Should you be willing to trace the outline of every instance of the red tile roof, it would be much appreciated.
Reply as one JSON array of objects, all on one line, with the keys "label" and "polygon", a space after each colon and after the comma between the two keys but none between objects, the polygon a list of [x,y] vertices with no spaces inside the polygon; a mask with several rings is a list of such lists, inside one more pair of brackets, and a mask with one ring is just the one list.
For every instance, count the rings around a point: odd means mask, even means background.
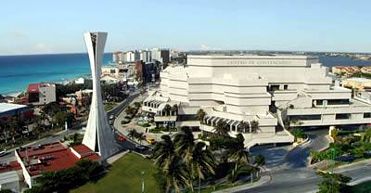
[{"label": "red tile roof", "polygon": [[0,165],[0,173],[11,171],[13,171],[20,170],[21,168],[20,164],[16,161],[13,161],[8,164],[6,164]]},{"label": "red tile roof", "polygon": [[41,84],[42,83],[32,83],[34,84],[29,84],[28,87],[27,91],[32,93],[36,93],[34,92],[38,93],[39,92],[39,88]]},{"label": "red tile roof", "polygon": [[88,158],[86,159],[95,160],[99,160],[100,158],[100,156],[92,150],[86,146],[82,144],[81,145],[77,145],[73,147],[72,147],[77,153],[81,155],[81,159]]},{"label": "red tile roof", "polygon": [[[59,142],[55,143],[47,144],[45,145],[21,150],[17,150],[18,154],[22,160],[31,176],[39,175],[44,172],[50,172],[57,171],[69,168],[75,165],[75,164],[79,159],[71,150],[71,149],[65,146],[62,143]],[[90,154],[82,158],[90,159],[95,161],[101,158],[94,152],[90,150]]]}]

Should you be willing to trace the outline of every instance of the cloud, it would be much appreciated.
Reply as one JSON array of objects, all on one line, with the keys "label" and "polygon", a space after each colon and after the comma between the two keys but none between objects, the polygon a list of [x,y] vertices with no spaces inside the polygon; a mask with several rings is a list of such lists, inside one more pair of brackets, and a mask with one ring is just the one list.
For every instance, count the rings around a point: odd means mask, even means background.
[{"label": "cloud", "polygon": [[36,53],[49,53],[53,52],[53,49],[51,47],[44,43],[38,43],[36,44],[32,47],[32,51]]},{"label": "cloud", "polygon": [[28,38],[28,35],[22,31],[11,31],[10,30],[9,35],[11,38],[20,39],[24,39]]},{"label": "cloud", "polygon": [[200,47],[201,50],[220,50],[220,48],[212,47],[205,44],[201,44]]}]

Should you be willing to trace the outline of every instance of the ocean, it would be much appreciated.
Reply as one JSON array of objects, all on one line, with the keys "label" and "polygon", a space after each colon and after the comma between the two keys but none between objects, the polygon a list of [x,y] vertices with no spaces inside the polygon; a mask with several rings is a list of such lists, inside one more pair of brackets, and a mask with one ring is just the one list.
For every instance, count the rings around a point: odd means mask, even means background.
[{"label": "ocean", "polygon": [[[80,77],[91,75],[88,57],[87,53],[80,53],[78,54],[58,54],[36,55],[8,56],[0,56],[0,94],[4,95],[24,91],[29,83],[46,82],[63,82]],[[108,64],[112,59],[112,54],[107,52],[104,56],[103,63]]]},{"label": "ocean", "polygon": [[[37,55],[11,56],[0,56],[0,94],[4,95],[24,91],[29,83],[46,82],[63,82],[83,76],[90,76],[90,68],[87,53],[82,53],[80,54],[59,54]],[[371,65],[371,61],[366,61],[354,60],[350,58],[341,56],[336,57],[324,56],[319,56],[320,62],[329,67],[336,65]],[[112,56],[111,52],[104,55],[103,63],[107,64],[111,62]]]}]

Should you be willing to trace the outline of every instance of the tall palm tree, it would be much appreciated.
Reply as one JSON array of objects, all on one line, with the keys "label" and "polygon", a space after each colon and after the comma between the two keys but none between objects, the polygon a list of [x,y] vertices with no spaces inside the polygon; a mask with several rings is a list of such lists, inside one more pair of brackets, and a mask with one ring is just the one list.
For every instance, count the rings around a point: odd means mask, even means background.
[{"label": "tall palm tree", "polygon": [[169,160],[169,164],[167,168],[163,170],[166,180],[166,193],[170,193],[172,188],[174,189],[176,193],[180,193],[181,192],[181,188],[188,186],[190,186],[189,181],[189,175],[188,177],[189,172],[186,170],[188,169],[185,165],[182,159],[182,158],[177,155],[175,155]]},{"label": "tall palm tree", "polygon": [[176,134],[175,134],[174,138],[173,142],[174,141],[176,147],[176,151],[180,156],[184,158],[185,162],[188,164],[188,163],[190,159],[191,161],[193,148],[195,144],[194,141],[194,137],[192,131],[189,127],[182,127],[180,132]]},{"label": "tall palm tree", "polygon": [[169,116],[170,115],[171,107],[169,104],[166,104],[164,107],[163,111],[164,111],[166,116]]},{"label": "tall palm tree", "polygon": [[238,132],[243,132],[243,133],[249,130],[250,128],[250,126],[248,122],[244,121],[240,121],[239,125],[238,126]]},{"label": "tall palm tree", "polygon": [[155,146],[153,150],[153,154],[152,156],[154,160],[155,165],[156,165],[163,170],[165,170],[169,167],[170,163],[175,155],[175,146],[170,136],[168,135],[165,135],[161,136],[161,138],[162,140],[158,142]]},{"label": "tall palm tree", "polygon": [[256,133],[259,129],[259,122],[255,120],[251,121],[250,125],[251,123],[251,128],[252,132]]},{"label": "tall palm tree", "polygon": [[227,123],[224,121],[220,121],[216,123],[218,124],[214,127],[214,129],[215,133],[220,136],[228,136],[229,129]]},{"label": "tall palm tree", "polygon": [[136,134],[136,138],[139,142],[141,146],[142,144],[142,140],[143,142],[146,138],[143,132],[138,133]]},{"label": "tall palm tree", "polygon": [[196,116],[198,121],[199,120],[201,123],[206,115],[205,111],[202,109],[200,109],[198,110]]},{"label": "tall palm tree", "polygon": [[131,139],[132,139],[138,134],[136,130],[134,129],[130,129],[128,133],[128,137]]},{"label": "tall palm tree", "polygon": [[175,104],[171,107],[171,111],[172,113],[171,114],[175,113],[173,114],[176,115],[178,114],[178,106],[179,105]]},{"label": "tall palm tree", "polygon": [[[199,142],[195,144],[195,145],[192,152],[192,159],[190,163],[190,167],[191,175],[193,179],[198,178],[198,192],[200,193],[201,184],[201,180],[204,180],[206,175],[209,174],[215,174],[216,161],[213,155],[210,150],[206,147],[205,143],[201,142]],[[192,188],[193,190],[193,185]]]},{"label": "tall palm tree", "polygon": [[234,181],[238,175],[238,171],[242,169],[249,164],[250,159],[249,158],[249,154],[246,150],[244,146],[244,137],[241,135],[243,134],[238,134],[236,138],[238,143],[233,146],[233,148],[229,149],[229,157],[235,162],[235,166],[231,173],[232,179],[232,181]]}]

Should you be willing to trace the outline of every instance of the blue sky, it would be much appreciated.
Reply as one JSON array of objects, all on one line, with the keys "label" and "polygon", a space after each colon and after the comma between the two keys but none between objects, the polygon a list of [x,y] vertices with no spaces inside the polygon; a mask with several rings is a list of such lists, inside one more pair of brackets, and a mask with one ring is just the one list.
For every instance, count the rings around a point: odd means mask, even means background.
[{"label": "blue sky", "polygon": [[10,0],[1,2],[0,21],[0,55],[21,54],[54,53],[85,52],[82,34],[86,31],[105,31],[109,33],[106,47],[107,51],[157,47],[168,47],[182,50],[197,49],[295,50],[312,51],[338,51],[371,52],[371,1],[329,0],[180,0],[116,0],[99,1],[93,0],[63,0],[59,1],[45,0]]}]

